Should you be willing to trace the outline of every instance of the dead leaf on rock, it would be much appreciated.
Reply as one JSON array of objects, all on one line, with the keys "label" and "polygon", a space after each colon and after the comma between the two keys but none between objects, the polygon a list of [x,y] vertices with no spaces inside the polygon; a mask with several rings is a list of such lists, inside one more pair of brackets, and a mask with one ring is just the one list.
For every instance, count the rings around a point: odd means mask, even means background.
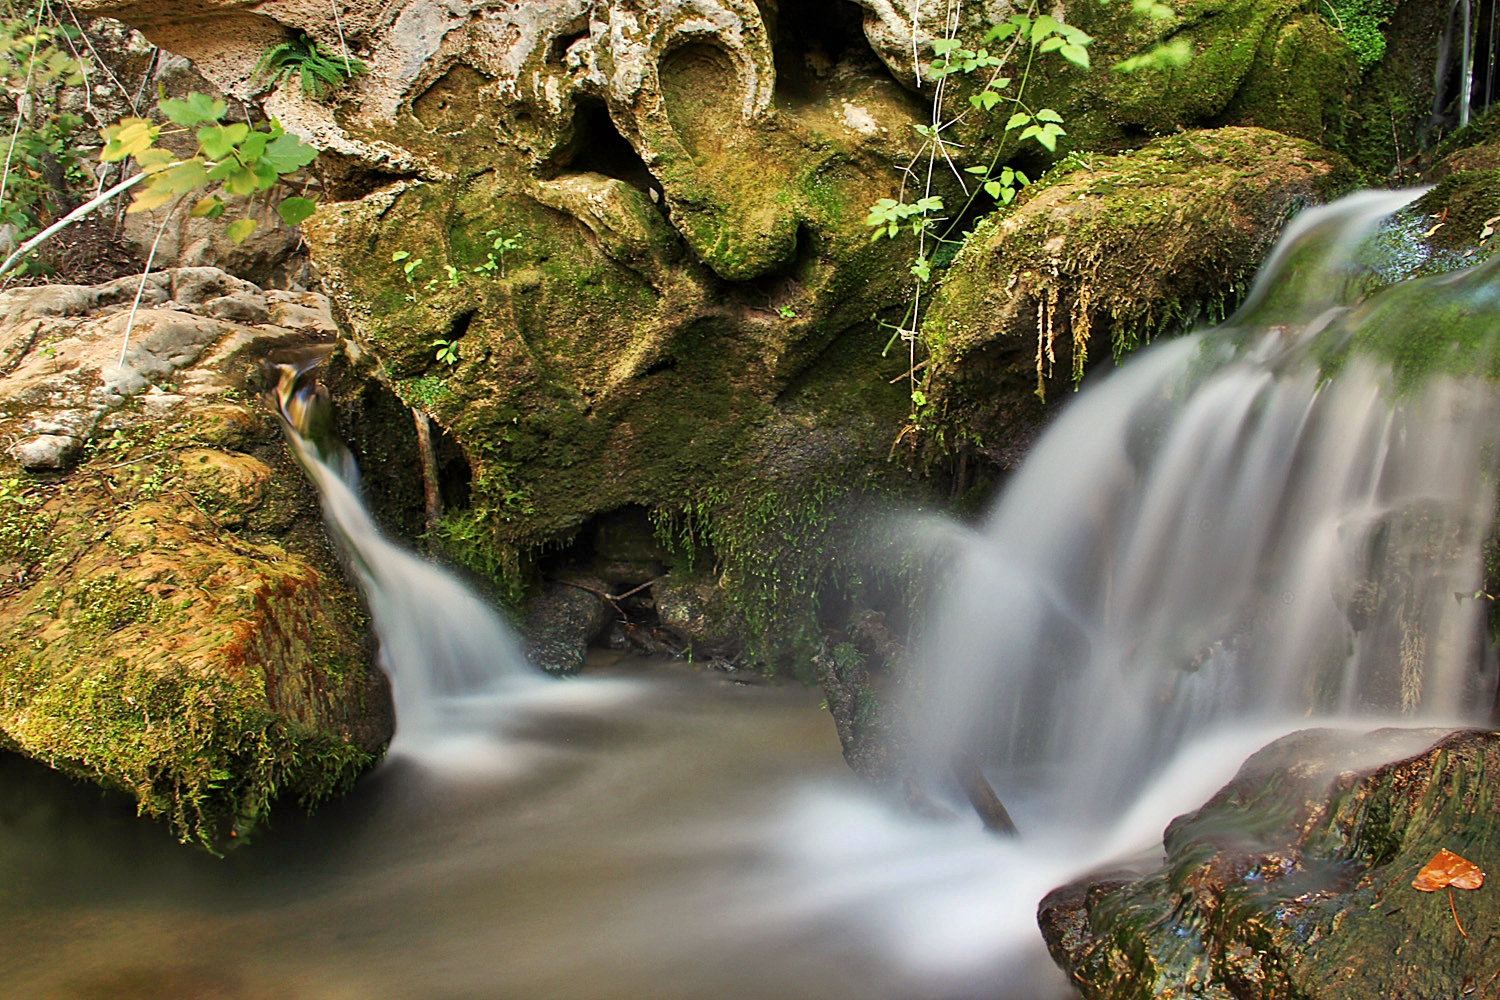
[{"label": "dead leaf on rock", "polygon": [[1484,872],[1471,862],[1443,848],[1420,870],[1412,884],[1413,888],[1425,892],[1433,892],[1450,887],[1471,890],[1476,890],[1482,887],[1484,880]]}]

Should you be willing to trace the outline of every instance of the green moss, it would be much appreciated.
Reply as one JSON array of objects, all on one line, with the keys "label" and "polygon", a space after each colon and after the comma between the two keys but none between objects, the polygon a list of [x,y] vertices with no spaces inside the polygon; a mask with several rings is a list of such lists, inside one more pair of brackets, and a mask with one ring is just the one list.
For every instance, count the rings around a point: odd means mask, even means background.
[{"label": "green moss", "polygon": [[43,500],[35,491],[17,478],[0,481],[0,561],[29,565],[38,562],[50,552],[52,540],[52,528],[56,518],[43,508]]},{"label": "green moss", "polygon": [[1396,8],[1395,0],[1332,0],[1326,6],[1326,12],[1332,22],[1347,41],[1356,56],[1360,70],[1364,71],[1379,63],[1385,55],[1386,41],[1382,28],[1388,23]]}]

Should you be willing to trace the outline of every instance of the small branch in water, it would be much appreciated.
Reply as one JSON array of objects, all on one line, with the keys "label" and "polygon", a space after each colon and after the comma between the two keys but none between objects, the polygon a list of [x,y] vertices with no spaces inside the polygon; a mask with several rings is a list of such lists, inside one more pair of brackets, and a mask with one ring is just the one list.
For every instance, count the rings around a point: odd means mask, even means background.
[{"label": "small branch in water", "polygon": [[612,595],[594,588],[570,581],[561,579],[553,581],[559,584],[589,593],[613,605],[624,619],[625,614],[618,602],[628,598],[652,586],[664,578],[658,577],[635,587],[630,590],[618,595]]},{"label": "small branch in water", "polygon": [[966,795],[987,829],[1008,836],[1016,836],[1018,832],[1008,812],[981,770],[977,760],[973,755],[962,751],[954,755],[951,763],[952,769]]},{"label": "small branch in water", "polygon": [[437,461],[432,441],[430,418],[414,406],[412,410],[414,419],[421,462],[424,492],[428,545],[430,549],[436,542],[438,526],[442,516],[442,504],[439,486]]}]

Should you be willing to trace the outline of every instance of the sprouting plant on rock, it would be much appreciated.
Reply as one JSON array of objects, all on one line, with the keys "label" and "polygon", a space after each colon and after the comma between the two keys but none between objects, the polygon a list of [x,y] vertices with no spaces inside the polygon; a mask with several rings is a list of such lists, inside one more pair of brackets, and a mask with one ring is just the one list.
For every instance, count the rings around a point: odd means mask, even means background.
[{"label": "sprouting plant on rock", "polygon": [[506,277],[505,254],[520,250],[522,234],[518,232],[509,237],[505,237],[497,230],[488,230],[485,235],[494,239],[487,253],[487,260],[473,268],[474,273],[482,273],[494,277]]},{"label": "sprouting plant on rock", "polygon": [[315,99],[323,98],[325,89],[331,91],[342,87],[356,76],[368,73],[368,68],[362,61],[349,54],[346,46],[335,52],[302,32],[295,36],[273,45],[262,54],[255,67],[254,74],[269,88],[280,86],[296,76],[304,94]]}]

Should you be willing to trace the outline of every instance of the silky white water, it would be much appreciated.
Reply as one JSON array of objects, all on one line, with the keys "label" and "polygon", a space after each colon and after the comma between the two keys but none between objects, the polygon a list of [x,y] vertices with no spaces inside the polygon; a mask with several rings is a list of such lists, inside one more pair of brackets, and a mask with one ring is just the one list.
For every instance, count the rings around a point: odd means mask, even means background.
[{"label": "silky white water", "polygon": [[[0,765],[0,977],[13,997],[331,1000],[836,998],[1052,1000],[1070,995],[1035,929],[1036,903],[1050,888],[1104,866],[1154,864],[1165,823],[1200,804],[1265,742],[1307,725],[1437,724],[1483,718],[1496,681],[1482,631],[1480,542],[1490,531],[1500,410],[1487,383],[1453,374],[1401,390],[1374,354],[1344,357],[1330,381],[1324,361],[1371,323],[1446,323],[1423,297],[1464,302],[1469,323],[1499,317],[1487,270],[1390,289],[1360,305],[1370,280],[1359,249],[1378,220],[1409,196],[1373,193],[1298,218],[1229,325],[1152,347],[1071,402],[977,529],[947,523],[937,532],[958,555],[897,707],[913,748],[912,773],[957,819],[914,817],[858,783],[840,759],[832,725],[811,690],[748,684],[682,664],[592,663],[593,681],[550,681],[527,667],[505,622],[454,577],[379,535],[359,498],[357,472],[343,447],[309,430],[318,400],[287,382],[282,397],[298,452],[323,496],[330,529],[368,600],[399,713],[393,756],[347,798],[304,820],[283,813],[259,841],[221,861],[186,852],[118,806],[12,758]],[[952,786],[947,765],[956,751],[977,754],[1021,831],[1013,840],[986,833]],[[917,547],[934,535],[915,521],[904,530]]]}]

